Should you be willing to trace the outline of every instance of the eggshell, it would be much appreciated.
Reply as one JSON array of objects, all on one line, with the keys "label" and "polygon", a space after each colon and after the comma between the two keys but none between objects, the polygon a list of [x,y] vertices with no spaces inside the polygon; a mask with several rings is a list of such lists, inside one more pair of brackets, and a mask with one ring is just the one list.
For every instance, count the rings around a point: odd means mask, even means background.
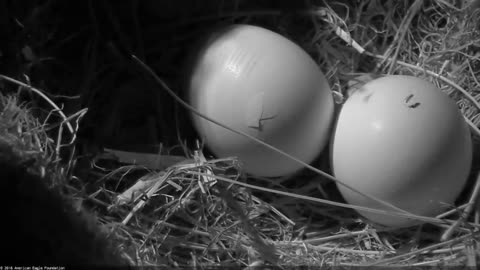
[{"label": "eggshell", "polygon": [[[398,207],[418,215],[434,216],[452,205],[464,186],[469,173],[472,157],[472,144],[468,127],[454,101],[431,83],[416,77],[396,75],[383,77],[369,82],[353,93],[343,106],[337,119],[331,151],[334,174],[341,181],[363,192],[388,202]],[[362,215],[379,224],[395,227],[404,227],[418,224],[416,220],[361,211]],[[379,209],[390,210],[387,206],[383,206],[342,186],[337,185],[347,203]]]},{"label": "eggshell", "polygon": [[[194,64],[188,90],[188,99],[191,105],[204,114],[235,129],[256,137],[308,163],[312,161],[326,145],[333,116],[333,101],[327,80],[311,57],[297,45],[278,34],[263,28],[249,25],[234,25],[212,35],[202,48]],[[251,140],[227,130],[192,113],[193,125],[205,141],[209,149],[218,157],[237,156],[244,165],[244,170],[251,174],[262,176],[281,176],[291,174],[302,168],[302,166]]]}]

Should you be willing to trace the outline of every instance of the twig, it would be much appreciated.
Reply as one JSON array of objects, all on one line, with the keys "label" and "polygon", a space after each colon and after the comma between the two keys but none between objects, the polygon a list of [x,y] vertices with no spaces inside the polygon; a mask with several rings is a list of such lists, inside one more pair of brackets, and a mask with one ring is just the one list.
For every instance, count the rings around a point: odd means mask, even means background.
[{"label": "twig", "polygon": [[[480,110],[480,103],[469,93],[464,89],[457,84],[441,75],[429,70],[427,70],[421,67],[411,64],[398,60],[397,59],[397,63],[406,67],[419,71],[427,73],[429,75],[439,79],[453,87],[459,91],[463,94]],[[374,54],[367,51],[364,51],[365,54],[375,58],[381,59],[385,59],[385,57],[380,55]]]},{"label": "twig", "polygon": [[465,252],[467,257],[467,261],[466,265],[468,269],[478,269],[477,266],[477,262],[476,257],[477,257],[475,245],[476,245],[475,241],[469,241],[469,242],[465,247]]},{"label": "twig", "polygon": [[480,137],[480,129],[469,119],[465,116],[464,117],[465,121],[466,121],[470,128],[472,132],[473,132],[478,136]]},{"label": "twig", "polygon": [[66,124],[70,133],[74,135],[74,130],[70,123],[67,121],[67,117],[66,116],[60,108],[49,98],[40,90],[24,83],[4,75],[0,74],[0,78],[28,89],[32,91],[38,95],[46,101],[56,110],[57,110],[60,115],[63,119],[63,121],[67,123]]},{"label": "twig", "polygon": [[441,238],[441,241],[445,241],[449,239],[460,224],[464,222],[470,215],[472,211],[477,200],[478,196],[480,192],[480,171],[477,176],[476,183],[474,187],[474,189],[467,205],[459,219],[447,229],[444,233]]},{"label": "twig", "polygon": [[[408,213],[390,212],[386,210],[380,210],[362,206],[354,205],[332,201],[327,200],[314,197],[277,190],[272,189],[249,184],[230,179],[223,177],[215,175],[214,177],[218,180],[246,187],[252,189],[295,198],[329,205],[369,212],[374,213],[387,215],[392,216],[397,216],[409,218],[431,223],[436,224],[442,224],[444,225],[449,224],[448,221],[430,217],[420,216]],[[207,176],[209,175],[197,172],[192,171],[188,173],[195,175]],[[475,226],[474,223],[470,225]]]},{"label": "twig", "polygon": [[408,257],[419,254],[447,245],[449,245],[476,237],[476,236],[480,235],[480,232],[472,232],[474,233],[464,235],[454,239],[439,243],[431,245],[427,247],[410,252],[396,256],[390,258],[377,261],[373,263],[364,265],[365,266],[369,267],[374,266],[383,265],[386,263],[392,262],[402,258]]},{"label": "twig", "polygon": [[[445,264],[445,262],[456,259],[458,259],[458,254],[453,254],[453,255],[441,257],[441,259],[432,260],[428,261],[422,261],[424,262],[415,263],[408,266],[435,266],[440,264],[441,262],[444,266]],[[411,268],[409,267],[404,267],[407,268]],[[472,269],[477,269],[475,268],[474,268]],[[393,267],[395,267],[394,265]],[[401,267],[400,265],[399,267]]]},{"label": "twig", "polygon": [[291,241],[291,243],[304,243],[314,245],[325,242],[331,241],[333,240],[346,238],[356,236],[362,235],[369,234],[369,230],[361,230],[363,231],[359,231],[349,232],[343,233],[329,236],[304,240],[298,241]]},{"label": "twig", "polygon": [[336,35],[346,42],[347,44],[351,46],[360,53],[360,54],[364,52],[365,50],[362,46],[351,37],[350,33],[347,32],[343,30],[343,29],[336,25],[329,11],[323,8],[320,8],[315,11],[311,12],[307,12],[307,13],[318,17],[322,20],[328,23],[332,26],[334,30]]},{"label": "twig", "polygon": [[436,216],[436,218],[440,218],[440,219],[455,213],[459,212],[459,210],[461,210],[467,207],[468,203],[466,204],[464,204],[442,213]]},{"label": "twig", "polygon": [[146,203],[151,196],[157,191],[168,178],[172,174],[174,173],[174,170],[168,170],[164,175],[160,176],[160,179],[155,182],[155,183],[149,190],[140,200],[122,222],[123,225],[126,225],[136,212],[142,208]]},{"label": "twig", "polygon": [[[429,70],[427,70],[421,67],[398,60],[395,60],[397,64],[419,71],[427,73],[429,75],[439,79],[453,87],[459,91],[476,106],[477,109],[480,110],[480,103],[469,93],[464,89],[457,84],[441,75]],[[335,32],[338,36],[348,44],[353,46],[360,54],[364,54],[381,60],[386,60],[395,61],[391,57],[379,55],[369,52],[359,45],[359,43],[352,39],[350,35],[341,29]],[[480,129],[474,125],[471,121],[466,121],[479,137],[480,135]],[[340,28],[328,20],[324,21],[331,23],[335,29]]]},{"label": "twig", "polygon": [[[408,27],[409,27],[414,16],[418,13],[421,8],[423,4],[423,0],[416,0],[410,7],[407,12],[407,14],[403,20],[402,20],[400,28],[401,30],[396,33],[393,44],[397,43],[396,46],[397,44],[393,57],[391,57],[390,66],[388,71],[387,74],[391,74],[397,60],[402,41],[405,39],[405,36],[407,32]],[[385,57],[389,55],[391,51],[390,47],[385,54]]]}]

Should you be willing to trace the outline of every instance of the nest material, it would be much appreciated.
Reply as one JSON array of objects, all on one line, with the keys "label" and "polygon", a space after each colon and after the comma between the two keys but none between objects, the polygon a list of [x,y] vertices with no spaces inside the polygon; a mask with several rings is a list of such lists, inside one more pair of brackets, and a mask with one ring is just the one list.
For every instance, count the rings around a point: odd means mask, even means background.
[{"label": "nest material", "polygon": [[74,198],[64,194],[62,188],[67,186],[65,174],[57,168],[58,163],[51,159],[53,150],[42,126],[30,114],[29,110],[24,106],[19,105],[15,97],[0,96],[0,186],[3,193],[0,199],[1,204],[4,208],[2,212],[2,217],[5,222],[3,227],[7,235],[3,239],[4,246],[2,253],[4,263],[17,266],[34,265],[51,266],[55,265],[70,266],[107,266],[120,265],[127,263],[120,255],[116,247],[98,227],[95,219],[79,207],[74,206]]},{"label": "nest material", "polygon": [[[464,204],[474,197],[467,188],[458,201],[459,208],[446,215],[455,225],[430,224],[399,230],[375,227],[353,211],[311,198],[337,202],[341,200],[333,182],[306,170],[289,179],[247,179],[235,159],[204,160],[193,154],[195,133],[188,124],[188,112],[174,106],[173,99],[161,88],[156,92],[159,108],[154,105],[130,111],[127,101],[135,93],[124,88],[121,95],[115,91],[119,85],[136,88],[138,101],[147,100],[151,93],[145,74],[133,67],[125,52],[133,53],[146,62],[180,96],[188,68],[188,58],[198,40],[215,27],[233,23],[248,23],[262,26],[292,39],[313,57],[327,76],[333,91],[347,97],[349,81],[363,73],[415,75],[433,82],[457,102],[472,130],[474,141],[474,159],[468,188],[473,189],[478,171],[478,147],[480,122],[479,41],[477,1],[470,3],[459,1],[309,1],[295,6],[278,1],[214,1],[204,5],[192,0],[175,4],[156,1],[126,1],[121,4],[99,1],[69,4],[51,0],[40,5],[26,1],[28,8],[19,7],[18,1],[4,8],[7,18],[18,16],[22,29],[6,20],[9,40],[2,49],[3,59],[12,67],[2,69],[4,91],[13,91],[22,81],[50,93],[41,99],[32,88],[21,86],[20,99],[28,98],[38,109],[32,112],[37,118],[46,119],[51,131],[35,138],[36,144],[20,144],[15,147],[24,154],[35,148],[40,154],[49,152],[67,165],[56,167],[69,173],[49,172],[62,178],[77,180],[56,182],[73,198],[81,199],[83,207],[97,213],[101,225],[109,229],[132,264],[180,266],[257,266],[265,264],[298,266],[303,265],[327,266],[346,265],[477,266],[479,209]],[[178,149],[189,158],[197,158],[197,162],[176,166],[162,172],[151,172],[135,166],[125,166],[109,160],[99,161],[95,150],[109,143],[119,146],[132,138],[111,141],[120,130],[129,131],[135,137],[144,126],[161,132],[154,138],[145,137],[145,144],[164,144],[155,150],[167,155]],[[140,180],[161,183],[143,207],[129,217],[138,202],[118,203],[118,196]],[[314,165],[328,172],[327,154],[317,160]],[[58,116],[45,99],[53,100],[66,114]],[[28,131],[36,130],[40,125],[18,121],[18,125]],[[148,122],[135,127],[136,119],[156,119],[153,124]],[[216,176],[215,184],[210,183],[208,171]],[[133,121],[123,121],[125,115],[132,117]],[[309,199],[294,194],[309,194]],[[466,208],[470,216],[462,217]]]}]

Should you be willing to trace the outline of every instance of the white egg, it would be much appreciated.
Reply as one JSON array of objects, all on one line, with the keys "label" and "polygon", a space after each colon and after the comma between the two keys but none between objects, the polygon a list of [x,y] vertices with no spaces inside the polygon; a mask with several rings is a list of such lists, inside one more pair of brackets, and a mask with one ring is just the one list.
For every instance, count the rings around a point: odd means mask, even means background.
[{"label": "white egg", "polygon": [[[329,131],[333,116],[333,101],[327,80],[311,57],[296,44],[280,35],[264,28],[248,25],[234,25],[212,35],[201,50],[195,61],[188,90],[188,99],[191,105],[204,114],[237,130],[242,131],[278,148],[308,163],[318,156],[327,143]],[[266,148],[247,138],[227,130],[192,113],[194,126],[212,152],[218,157],[237,156],[244,165],[244,170],[251,174],[262,176],[284,176],[298,171],[302,166],[275,152]]]},{"label": "white egg", "polygon": [[[341,181],[365,193],[376,197],[417,215],[434,216],[452,205],[464,186],[469,173],[472,157],[472,144],[468,127],[454,101],[431,83],[416,77],[396,75],[383,77],[369,82],[347,99],[338,117],[332,143],[332,163],[335,176]],[[403,227],[417,224],[416,220],[361,211],[362,215],[375,222],[386,226]],[[337,184],[345,200],[351,204],[386,210],[389,208]]]}]

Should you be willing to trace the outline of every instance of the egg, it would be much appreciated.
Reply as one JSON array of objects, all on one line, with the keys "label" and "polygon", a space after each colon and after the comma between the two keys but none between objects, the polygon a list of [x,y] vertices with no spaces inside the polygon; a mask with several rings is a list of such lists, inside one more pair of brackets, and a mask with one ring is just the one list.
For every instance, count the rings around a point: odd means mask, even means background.
[{"label": "egg", "polygon": [[[440,213],[452,205],[466,183],[472,160],[472,143],[468,127],[454,101],[432,84],[417,77],[398,75],[392,75],[373,80],[367,83],[348,98],[340,111],[333,134],[331,149],[331,162],[336,178],[360,191],[392,204],[413,214],[432,217]],[[413,219],[364,211],[360,211],[361,215],[378,224],[393,227],[407,227],[420,223]],[[337,185],[347,203],[378,209],[391,210],[388,206],[383,205],[340,185]]]},{"label": "egg", "polygon": [[[230,127],[255,137],[307,163],[315,159],[327,144],[333,117],[333,99],[328,82],[316,63],[306,52],[293,42],[274,32],[260,27],[249,25],[233,25],[211,35],[202,47],[194,61],[188,88],[188,101],[199,112]],[[269,177],[289,175],[301,169],[301,165],[243,136],[236,134],[192,113],[191,117],[195,128],[213,154],[219,157],[237,156],[242,163],[244,171],[254,175]]]}]

